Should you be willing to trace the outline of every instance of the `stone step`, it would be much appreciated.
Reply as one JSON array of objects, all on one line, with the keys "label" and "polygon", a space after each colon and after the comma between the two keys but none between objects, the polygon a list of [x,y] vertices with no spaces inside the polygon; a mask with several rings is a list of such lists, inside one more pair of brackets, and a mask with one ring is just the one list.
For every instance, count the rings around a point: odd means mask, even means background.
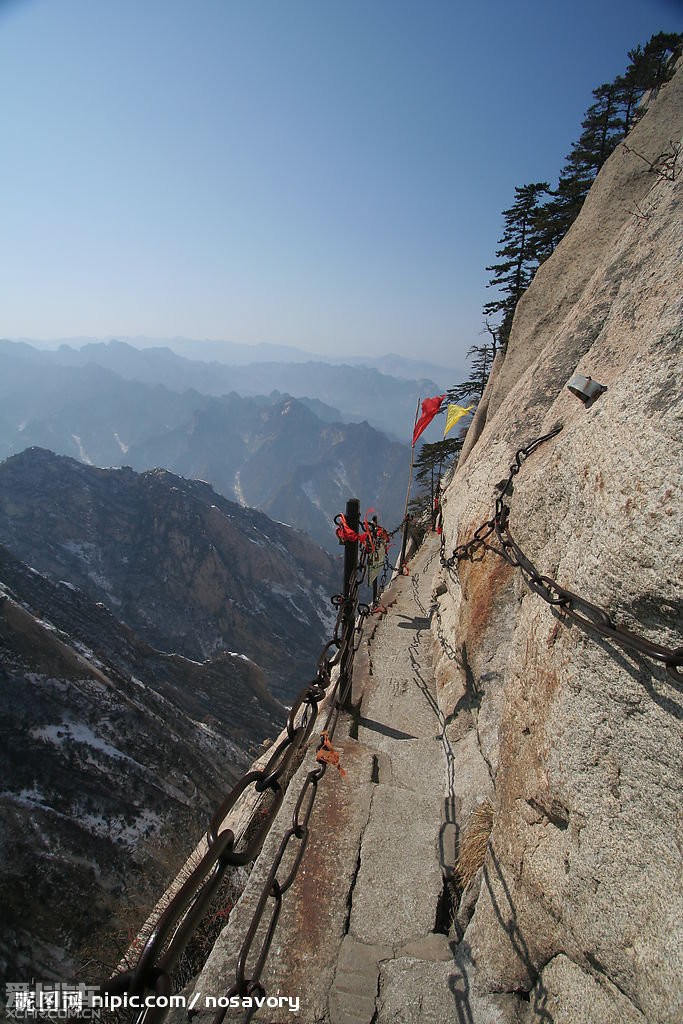
[{"label": "stone step", "polygon": [[374,787],[368,823],[362,837],[359,869],[353,890],[349,930],[351,935],[362,943],[372,944],[391,943],[398,946],[429,934],[433,929],[443,888],[443,880],[438,851],[442,794],[437,790],[427,794],[398,789],[380,783]]},{"label": "stone step", "polygon": [[361,718],[359,723],[358,738],[362,743],[390,753],[393,741],[397,739],[433,738],[441,733],[440,713],[435,697],[433,680],[407,671],[402,674],[375,674],[373,685],[365,695],[360,710]]},{"label": "stone step", "polygon": [[392,956],[392,948],[384,945],[368,945],[358,942],[348,934],[344,939],[341,948],[335,977],[330,993],[329,1006],[330,1024],[371,1024],[376,1009],[375,1002],[378,989],[379,965],[381,961]]}]

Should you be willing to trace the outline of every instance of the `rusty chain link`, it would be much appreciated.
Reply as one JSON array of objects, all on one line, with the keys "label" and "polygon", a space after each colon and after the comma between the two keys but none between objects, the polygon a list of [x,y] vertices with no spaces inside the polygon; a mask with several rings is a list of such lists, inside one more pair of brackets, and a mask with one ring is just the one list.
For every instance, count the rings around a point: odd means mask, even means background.
[{"label": "rusty chain link", "polygon": [[[391,575],[396,571],[398,567],[393,565],[388,553],[389,544],[385,555],[381,575],[379,581],[378,591],[381,593],[386,589],[387,583]],[[391,531],[387,531],[387,537],[392,538],[403,528],[407,517],[406,517]]]},{"label": "rusty chain link", "polygon": [[[319,705],[326,696],[332,682],[332,672],[346,653],[352,662],[364,621],[371,609],[358,601],[359,590],[367,574],[367,551],[361,550],[358,566],[349,582],[348,595],[335,595],[331,601],[337,612],[332,636],[318,658],[316,678],[301,690],[287,716],[286,735],[277,745],[265,765],[244,774],[216,810],[206,831],[207,851],[177,891],[156,922],[133,968],[115,975],[100,986],[101,993],[139,995],[147,990],[164,997],[172,991],[172,972],[200,922],[227,869],[248,864],[256,859],[285,796],[287,775],[298,752],[305,747],[315,727]],[[308,825],[319,780],[324,776],[328,764],[322,761],[306,775],[293,812],[291,825],[284,833],[261,893],[238,957],[235,980],[226,995],[247,995],[263,991],[260,980],[279,916],[282,897],[293,882],[308,840]],[[268,805],[259,807],[259,820],[255,830],[246,832],[243,845],[237,850],[233,831],[221,825],[248,788],[269,795]],[[338,676],[330,693],[330,707],[322,731],[333,737],[342,704]],[[247,967],[253,943],[265,914],[269,898],[274,901],[262,944],[249,971]],[[158,1024],[167,1016],[168,1008],[157,1006],[145,1008],[138,1017],[139,1024]],[[276,877],[286,850],[293,839],[301,843],[285,879]],[[350,611],[353,629],[344,633],[343,622]],[[225,1009],[217,1013],[214,1024],[220,1024],[225,1015]]]},{"label": "rusty chain link", "polygon": [[[504,500],[512,495],[514,479],[526,459],[544,442],[554,437],[563,429],[559,424],[548,433],[537,438],[525,447],[517,451],[507,479],[498,484],[494,516],[480,525],[469,540],[455,547],[450,557],[446,557],[443,533],[440,556],[442,566],[450,570],[463,559],[474,560],[476,553],[491,550],[512,566],[520,569],[524,580],[529,589],[568,618],[584,628],[591,630],[627,649],[633,650],[664,664],[670,677],[679,682],[683,680],[683,646],[671,649],[655,643],[614,622],[608,611],[562,586],[550,576],[542,575],[511,535],[509,524],[509,507]],[[494,533],[500,546],[490,545],[489,540]]]}]

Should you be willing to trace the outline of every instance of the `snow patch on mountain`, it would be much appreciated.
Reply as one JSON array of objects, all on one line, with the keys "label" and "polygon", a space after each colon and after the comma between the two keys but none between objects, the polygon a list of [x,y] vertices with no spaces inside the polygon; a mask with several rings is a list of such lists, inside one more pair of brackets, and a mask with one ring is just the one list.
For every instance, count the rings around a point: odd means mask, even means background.
[{"label": "snow patch on mountain", "polygon": [[29,734],[32,738],[41,739],[54,744],[61,745],[70,740],[90,746],[111,758],[123,760],[136,765],[144,771],[144,766],[115,747],[99,736],[86,724],[66,721],[58,724],[48,725],[31,729]]},{"label": "snow patch on mountain", "polygon": [[114,438],[117,444],[121,450],[124,455],[128,452],[130,446],[122,441],[118,433],[114,431]]},{"label": "snow patch on mountain", "polygon": [[79,451],[79,457],[82,462],[88,465],[93,465],[94,463],[85,450],[80,436],[72,433],[72,437]]}]

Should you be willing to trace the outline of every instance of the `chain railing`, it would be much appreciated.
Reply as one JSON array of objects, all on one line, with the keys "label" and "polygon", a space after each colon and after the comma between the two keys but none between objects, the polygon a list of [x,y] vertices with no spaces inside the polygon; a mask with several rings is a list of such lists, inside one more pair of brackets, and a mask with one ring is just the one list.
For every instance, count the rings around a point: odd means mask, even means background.
[{"label": "chain railing", "polygon": [[[468,540],[454,548],[450,556],[446,558],[444,536],[441,543],[441,564],[450,571],[461,560],[474,560],[477,554],[490,550],[504,559],[508,564],[519,569],[527,586],[563,615],[585,628],[613,641],[624,648],[633,650],[665,665],[669,676],[679,683],[683,680],[683,647],[667,648],[615,623],[609,611],[564,587],[551,577],[540,572],[512,536],[509,524],[510,509],[506,501],[512,494],[513,482],[526,459],[547,441],[559,434],[563,426],[558,425],[523,448],[518,449],[506,480],[497,485],[494,517],[481,523]],[[489,542],[494,534],[500,546],[496,546]]]},{"label": "chain railing", "polygon": [[[211,817],[206,837],[207,850],[157,919],[134,966],[101,985],[103,994],[140,995],[147,991],[159,996],[171,995],[173,971],[208,908],[227,870],[253,862],[260,852],[283,801],[289,780],[315,729],[321,703],[328,698],[327,713],[317,750],[333,738],[341,711],[350,704],[353,661],[364,619],[370,612],[369,606],[358,601],[360,589],[367,577],[368,548],[357,543],[345,545],[344,592],[331,598],[337,612],[331,639],[324,646],[317,663],[315,678],[301,690],[288,714],[284,735],[263,766],[245,773]],[[520,570],[528,587],[565,616],[624,646],[664,663],[670,675],[679,682],[682,677],[683,647],[670,650],[615,624],[607,611],[540,573],[510,534],[508,498],[515,478],[525,461],[539,446],[559,434],[561,425],[517,451],[507,479],[497,486],[494,516],[480,525],[467,542],[456,546],[447,558],[442,534],[440,555],[442,565],[451,571],[461,561],[489,549]],[[309,839],[310,820],[318,786],[329,764],[325,759],[316,760],[316,765],[306,774],[295,801],[291,819],[277,847],[237,957],[234,979],[221,1002],[225,1007],[232,996],[266,995],[261,978],[280,914],[283,896],[294,882]],[[224,824],[229,814],[250,789],[266,798],[251,825],[237,844],[233,830]],[[159,1024],[167,1014],[163,999],[140,1013],[139,1024]],[[292,844],[299,844],[292,861],[281,877],[284,857]],[[352,526],[358,521],[350,501],[346,516]],[[221,1024],[227,1010],[219,1009],[212,1024]],[[499,546],[490,542],[494,534]]]},{"label": "chain railing", "polygon": [[[317,751],[332,740],[341,711],[350,700],[353,660],[364,618],[371,609],[359,601],[359,591],[367,573],[368,552],[356,542],[351,557],[346,551],[344,592],[331,598],[337,612],[332,638],[326,643],[318,659],[315,679],[301,690],[288,714],[285,734],[263,767],[246,773],[217,808],[207,828],[206,851],[155,922],[133,968],[118,973],[98,987],[103,995],[171,995],[174,969],[207,910],[227,870],[254,862],[281,806],[298,753],[305,749],[314,731],[321,703],[328,697],[328,710]],[[324,758],[305,777],[295,805],[290,826],[286,830],[274,856],[237,959],[234,981],[225,996],[246,996],[264,992],[260,981],[280,911],[283,895],[293,883],[308,840],[310,820],[318,783],[328,767]],[[249,788],[270,798],[260,806],[256,827],[247,830],[238,849],[233,831],[223,824]],[[159,1024],[167,1015],[166,1000],[160,999],[139,1014],[138,1024]],[[293,861],[284,878],[278,876],[285,852],[292,841],[300,844]],[[253,950],[255,939],[263,921],[267,923],[258,950]],[[225,1015],[225,1009],[218,1011],[213,1024],[220,1024]]]}]

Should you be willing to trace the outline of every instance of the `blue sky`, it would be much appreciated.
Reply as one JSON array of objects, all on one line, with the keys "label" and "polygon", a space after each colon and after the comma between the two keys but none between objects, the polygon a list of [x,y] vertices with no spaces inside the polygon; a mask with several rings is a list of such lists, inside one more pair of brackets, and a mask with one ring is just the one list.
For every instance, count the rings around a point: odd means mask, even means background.
[{"label": "blue sky", "polygon": [[466,348],[480,340],[487,275],[515,185],[556,177],[596,86],[624,70],[628,50],[659,30],[683,31],[681,0],[489,0],[485,4],[446,0],[62,0],[0,0],[0,188],[3,198],[0,279],[0,336],[41,338],[142,334],[290,344],[321,353],[397,352],[461,366]]}]

